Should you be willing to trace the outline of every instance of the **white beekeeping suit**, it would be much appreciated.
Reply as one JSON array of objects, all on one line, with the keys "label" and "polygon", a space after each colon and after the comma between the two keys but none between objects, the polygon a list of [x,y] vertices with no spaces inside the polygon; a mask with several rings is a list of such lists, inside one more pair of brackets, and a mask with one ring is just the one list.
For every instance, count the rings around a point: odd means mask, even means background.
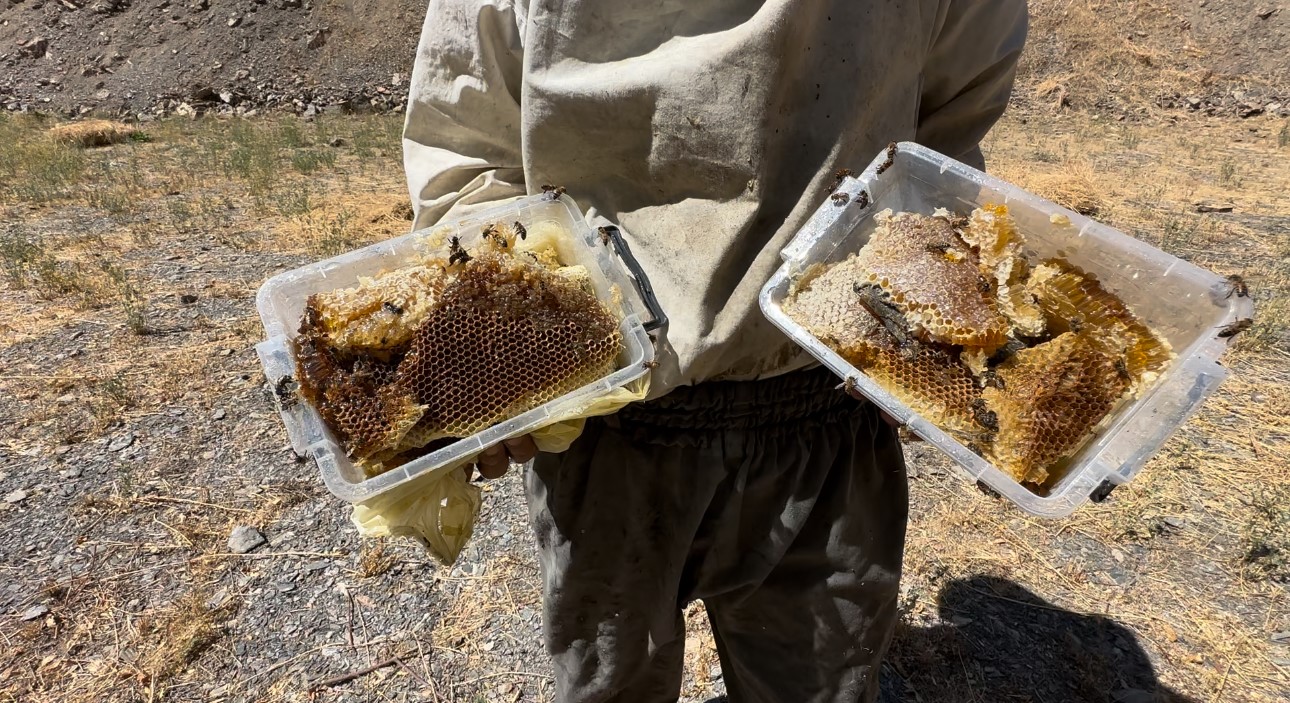
[{"label": "white beekeeping suit", "polygon": [[412,75],[404,143],[406,172],[419,227],[482,205],[535,192],[545,183],[562,185],[591,215],[621,224],[671,319],[669,340],[675,354],[654,375],[654,394],[706,380],[763,378],[801,367],[807,359],[757,311],[757,292],[777,266],[779,251],[821,201],[838,167],[860,168],[890,141],[912,140],[971,163],[980,163],[979,141],[1005,108],[1026,31],[1025,0],[769,0],[598,0],[432,0]]}]

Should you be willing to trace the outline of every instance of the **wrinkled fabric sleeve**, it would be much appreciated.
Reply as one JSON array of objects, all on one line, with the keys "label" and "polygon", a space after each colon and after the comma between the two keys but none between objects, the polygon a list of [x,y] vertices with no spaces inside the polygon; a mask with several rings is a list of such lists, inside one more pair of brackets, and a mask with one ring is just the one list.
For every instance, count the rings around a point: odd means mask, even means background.
[{"label": "wrinkled fabric sleeve", "polygon": [[985,167],[979,142],[1004,112],[1013,88],[1018,61],[1026,39],[1028,24],[1026,0],[949,0],[941,5],[924,69],[917,135],[919,143],[979,168]]},{"label": "wrinkled fabric sleeve", "polygon": [[416,213],[414,229],[430,226],[445,218],[463,216],[472,211],[526,194],[521,155],[521,86],[523,70],[522,29],[525,9],[518,3],[507,0],[432,0],[429,4],[412,73],[403,137],[404,166],[412,205]]}]

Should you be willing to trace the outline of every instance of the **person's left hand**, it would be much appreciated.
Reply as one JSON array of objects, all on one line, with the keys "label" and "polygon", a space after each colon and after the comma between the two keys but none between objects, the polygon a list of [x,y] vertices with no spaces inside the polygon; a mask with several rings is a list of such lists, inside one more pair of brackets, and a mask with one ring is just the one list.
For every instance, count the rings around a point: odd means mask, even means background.
[{"label": "person's left hand", "polygon": [[[904,425],[880,408],[877,408],[881,418],[887,424],[894,429],[900,429]],[[846,392],[853,398],[860,401],[867,401],[867,398],[857,390],[853,388],[845,388]],[[914,441],[919,441],[921,438],[912,433],[905,433]]]},{"label": "person's left hand", "polygon": [[[506,473],[511,463],[524,464],[536,456],[538,449],[530,435],[525,435],[505,440],[482,451],[477,458],[475,466],[481,476],[486,479],[498,479]],[[471,471],[467,466],[468,479]]]}]

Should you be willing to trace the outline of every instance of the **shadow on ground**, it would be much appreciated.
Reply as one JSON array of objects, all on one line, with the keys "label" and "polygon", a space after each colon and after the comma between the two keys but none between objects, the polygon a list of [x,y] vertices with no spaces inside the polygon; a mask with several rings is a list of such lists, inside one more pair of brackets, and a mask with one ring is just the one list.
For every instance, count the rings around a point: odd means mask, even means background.
[{"label": "shadow on ground", "polygon": [[1078,614],[1058,608],[1014,582],[984,575],[948,582],[937,597],[942,621],[953,624],[922,628],[901,626],[896,635],[884,667],[881,703],[964,703],[972,701],[1151,703],[1196,703],[1160,684],[1148,656],[1131,631],[1110,618]]}]

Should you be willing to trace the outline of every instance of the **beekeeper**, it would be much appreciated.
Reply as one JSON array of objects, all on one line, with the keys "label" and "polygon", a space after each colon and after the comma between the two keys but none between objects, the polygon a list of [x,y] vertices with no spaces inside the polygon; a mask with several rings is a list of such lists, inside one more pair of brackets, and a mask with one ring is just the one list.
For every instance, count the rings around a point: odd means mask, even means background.
[{"label": "beekeeper", "polygon": [[[872,701],[881,661],[894,629],[907,509],[906,479],[900,444],[873,406],[836,390],[837,383],[758,312],[757,292],[778,265],[780,250],[826,196],[837,168],[862,168],[890,141],[913,140],[966,162],[982,166],[979,142],[1006,107],[1027,28],[1025,0],[765,0],[598,0],[432,0],[425,20],[412,77],[404,141],[406,172],[418,228],[539,191],[541,184],[564,185],[596,224],[618,223],[647,272],[672,323],[647,401],[591,422],[567,453],[539,456],[526,480],[544,582],[546,636],[562,702],[677,700],[682,675],[685,603],[705,601],[732,702]],[[536,452],[531,441],[519,438],[480,458],[479,472],[490,479]]]}]

